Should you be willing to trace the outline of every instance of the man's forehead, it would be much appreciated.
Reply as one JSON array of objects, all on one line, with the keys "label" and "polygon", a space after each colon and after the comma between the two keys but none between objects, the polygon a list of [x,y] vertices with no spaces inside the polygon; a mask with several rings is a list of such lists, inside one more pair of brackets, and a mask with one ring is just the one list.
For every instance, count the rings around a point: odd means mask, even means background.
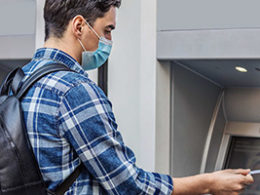
[{"label": "man's forehead", "polygon": [[112,6],[109,11],[105,14],[104,19],[105,17],[105,21],[106,19],[108,23],[111,23],[109,24],[108,25],[115,28],[116,24],[116,8]]},{"label": "man's forehead", "polygon": [[105,16],[101,18],[97,18],[95,22],[97,24],[101,24],[101,23],[107,28],[115,29],[116,25],[116,9],[115,7],[111,7],[111,9],[104,15]]}]

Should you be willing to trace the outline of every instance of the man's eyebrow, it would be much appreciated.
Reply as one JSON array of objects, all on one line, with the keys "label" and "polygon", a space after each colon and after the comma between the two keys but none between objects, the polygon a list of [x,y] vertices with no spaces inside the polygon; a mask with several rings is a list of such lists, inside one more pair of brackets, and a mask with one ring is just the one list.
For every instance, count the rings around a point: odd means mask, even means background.
[{"label": "man's eyebrow", "polygon": [[110,28],[112,30],[116,29],[115,28],[115,26],[111,24],[111,25],[106,26],[106,28]]}]

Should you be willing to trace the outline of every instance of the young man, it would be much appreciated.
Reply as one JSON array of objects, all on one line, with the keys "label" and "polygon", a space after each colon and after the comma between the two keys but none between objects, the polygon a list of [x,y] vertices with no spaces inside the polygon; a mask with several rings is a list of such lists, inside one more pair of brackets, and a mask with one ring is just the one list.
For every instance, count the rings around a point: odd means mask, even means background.
[{"label": "young man", "polygon": [[38,49],[30,63],[26,65],[23,69],[27,76],[31,75],[37,69],[50,63],[63,63],[73,71],[62,71],[50,74],[39,81],[29,90],[22,103],[26,125],[32,146],[44,179],[50,190],[54,190],[58,185],[71,174],[80,163],[85,164],[84,169],[66,194],[177,194],[184,194],[188,195],[208,193],[217,194],[237,194],[248,184],[253,182],[248,170],[229,170],[183,178],[172,178],[167,175],[156,173],[147,172],[136,166],[135,154],[125,145],[116,124],[111,104],[100,88],[89,79],[85,71],[101,66],[107,59],[110,53],[112,44],[112,38],[111,31],[116,27],[116,8],[120,7],[121,0],[46,0],[44,15],[46,26],[46,36],[44,48]]}]

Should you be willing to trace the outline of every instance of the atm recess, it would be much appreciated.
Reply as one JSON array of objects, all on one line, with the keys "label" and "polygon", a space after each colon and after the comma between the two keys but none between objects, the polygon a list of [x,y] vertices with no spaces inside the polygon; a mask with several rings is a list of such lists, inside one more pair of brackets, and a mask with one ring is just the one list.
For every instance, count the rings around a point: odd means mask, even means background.
[{"label": "atm recess", "polygon": [[[204,76],[217,83],[221,86],[226,88],[241,87],[260,87],[260,59],[252,60],[240,59],[242,60],[182,60],[176,61],[180,64]],[[238,66],[241,71],[237,70]]]}]

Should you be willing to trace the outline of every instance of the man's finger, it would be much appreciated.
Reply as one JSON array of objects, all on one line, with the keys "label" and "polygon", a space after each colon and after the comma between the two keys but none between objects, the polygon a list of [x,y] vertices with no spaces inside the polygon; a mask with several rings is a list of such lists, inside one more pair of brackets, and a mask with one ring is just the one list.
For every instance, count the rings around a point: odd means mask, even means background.
[{"label": "man's finger", "polygon": [[251,175],[247,175],[246,177],[245,175],[245,184],[249,185],[250,184],[254,183],[254,180],[252,176]]},{"label": "man's finger", "polygon": [[237,174],[241,174],[245,176],[247,176],[250,172],[252,170],[248,169],[237,169],[233,171]]}]

